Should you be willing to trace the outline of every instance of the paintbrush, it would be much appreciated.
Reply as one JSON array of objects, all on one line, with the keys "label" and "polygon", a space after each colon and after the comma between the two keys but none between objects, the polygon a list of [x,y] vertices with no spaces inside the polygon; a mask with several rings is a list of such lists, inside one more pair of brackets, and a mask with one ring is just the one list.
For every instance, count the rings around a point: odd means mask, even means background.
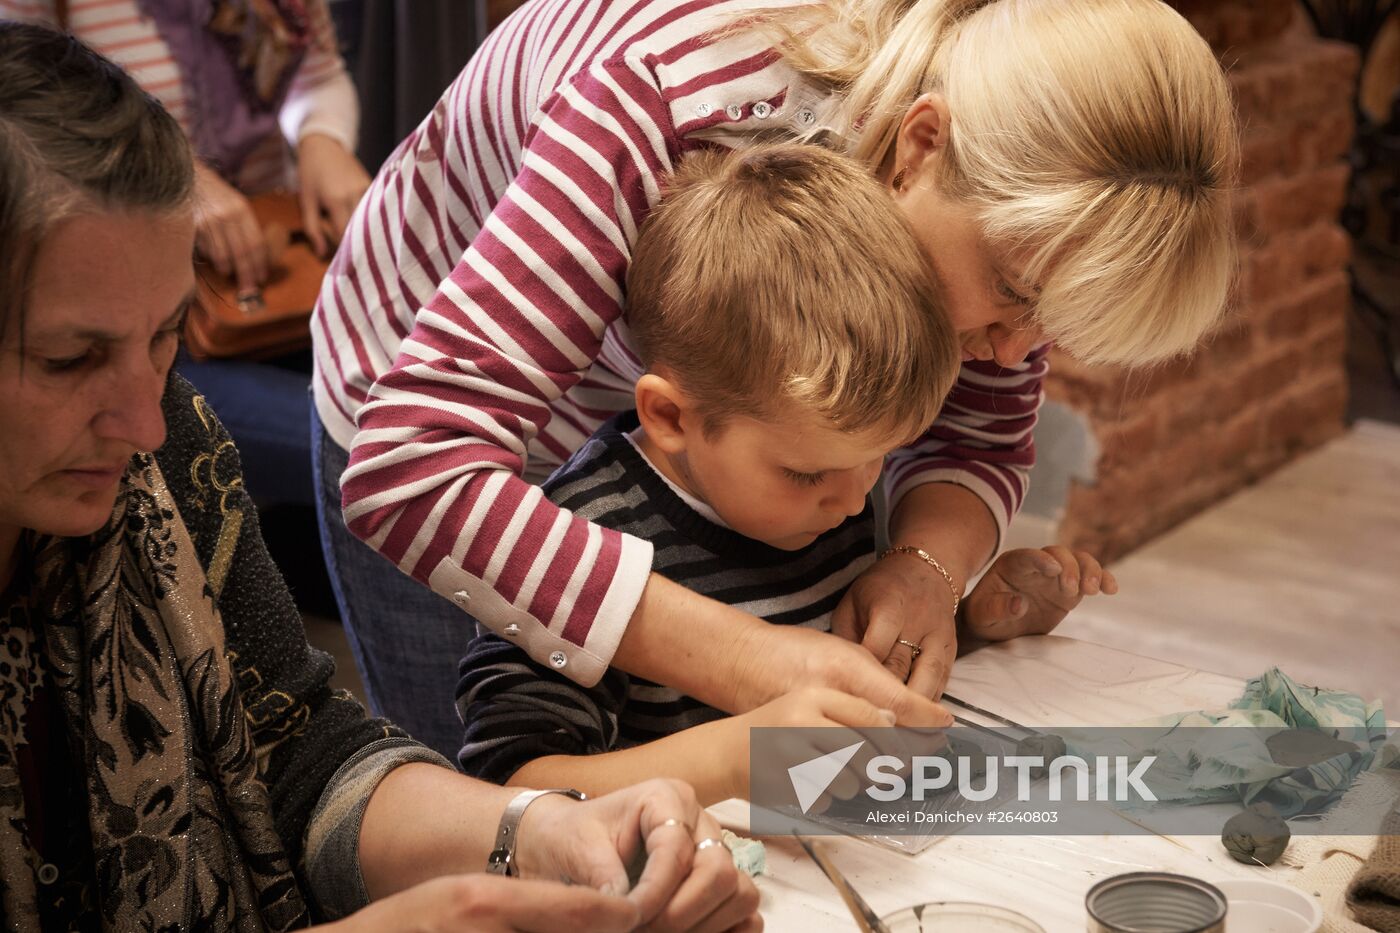
[{"label": "paintbrush", "polygon": [[793,836],[822,871],[837,890],[856,922],[858,929],[864,933],[890,933],[888,928],[849,883],[824,853],[819,852],[807,839],[797,833],[794,827]]}]

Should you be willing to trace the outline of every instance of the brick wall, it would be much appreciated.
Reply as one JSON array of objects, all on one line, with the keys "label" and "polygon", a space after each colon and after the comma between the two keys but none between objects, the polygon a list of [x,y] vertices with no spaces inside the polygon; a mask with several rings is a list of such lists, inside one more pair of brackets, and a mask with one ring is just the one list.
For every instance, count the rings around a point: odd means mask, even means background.
[{"label": "brick wall", "polygon": [[1350,244],[1337,222],[1348,177],[1343,157],[1353,133],[1351,101],[1358,61],[1352,47],[1316,38],[1291,0],[1180,0],[1174,4],[1212,44],[1230,72],[1244,130],[1242,192],[1236,209],[1242,249],[1242,276],[1230,323],[1192,358],[1145,374],[1087,367],[1056,354],[1048,387],[1049,398],[1076,410],[1096,438],[1099,456],[1091,481],[1073,480],[1059,520],[1059,540],[1115,558],[1342,431],[1347,389],[1344,358]]}]

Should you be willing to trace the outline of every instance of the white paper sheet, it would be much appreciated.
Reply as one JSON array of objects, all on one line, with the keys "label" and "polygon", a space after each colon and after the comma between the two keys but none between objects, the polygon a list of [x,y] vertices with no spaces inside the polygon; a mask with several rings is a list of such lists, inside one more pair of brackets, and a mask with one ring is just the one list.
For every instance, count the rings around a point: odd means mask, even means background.
[{"label": "white paper sheet", "polygon": [[[1240,877],[1284,879],[1298,870],[1279,864],[1267,869],[1240,865],[1228,856],[1215,836],[1162,837],[1139,835],[1085,837],[947,836],[913,857],[850,838],[826,837],[822,840],[838,867],[881,916],[914,903],[942,900],[975,901],[1002,905],[1028,914],[1050,933],[1085,930],[1087,919],[1083,904],[1087,889],[1105,877],[1129,871],[1160,870],[1183,873],[1209,881]],[[1046,636],[991,645],[958,659],[947,693],[1026,726],[1118,725],[1182,710],[1222,708],[1242,693],[1242,681],[1067,638]],[[767,929],[781,933],[853,929],[853,923],[835,891],[792,839],[767,839],[767,874],[758,879]],[[743,834],[748,824],[748,803],[731,799],[710,809],[726,827]],[[992,721],[959,711],[958,715],[990,725]]]}]

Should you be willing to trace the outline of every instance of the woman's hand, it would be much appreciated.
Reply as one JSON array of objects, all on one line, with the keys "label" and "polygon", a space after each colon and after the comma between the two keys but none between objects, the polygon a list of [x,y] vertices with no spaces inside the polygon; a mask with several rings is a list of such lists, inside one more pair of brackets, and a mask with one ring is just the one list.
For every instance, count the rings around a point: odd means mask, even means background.
[{"label": "woman's hand", "polygon": [[1049,633],[1086,595],[1115,594],[1118,590],[1116,579],[1089,553],[1059,546],[1040,549],[1017,549],[1001,554],[965,601],[964,620],[968,634],[987,641],[1001,641],[1025,635]]},{"label": "woman's hand", "polygon": [[356,157],[339,142],[324,134],[312,133],[301,140],[298,149],[299,194],[305,229],[318,256],[327,258],[332,247],[338,244],[357,205],[371,183],[371,178]]},{"label": "woman's hand", "polygon": [[[387,895],[342,921],[321,929],[336,933],[487,931],[627,931],[753,933],[763,928],[757,911],[758,893],[751,880],[738,872],[722,844],[697,851],[699,841],[720,836],[718,824],[701,809],[690,786],[677,781],[654,780],[582,803],[560,795],[544,795],[530,804],[519,825],[515,848],[516,879],[482,873],[444,875]],[[453,826],[452,807],[472,807],[473,799],[453,796],[453,791],[487,787],[434,765],[407,765],[395,771],[415,769],[417,781],[401,789],[414,797],[408,817],[374,831],[394,834],[390,841],[407,851],[427,844],[410,823],[426,810],[423,793],[435,794],[428,805],[448,806],[435,824]],[[629,889],[627,866],[644,857],[646,861],[637,884]],[[365,841],[362,827],[361,849],[363,866]],[[498,798],[501,788],[488,789]]]},{"label": "woman's hand", "polygon": [[[641,928],[654,931],[729,930],[757,931],[763,926],[757,915],[758,893],[751,880],[735,868],[727,848],[718,844],[697,852],[700,841],[720,838],[720,826],[700,806],[692,789],[685,782],[654,780],[582,803],[555,794],[532,802],[520,824],[516,852],[522,877],[584,885],[607,894],[622,896],[635,907]],[[629,890],[626,866],[644,854],[646,864],[636,885]],[[557,922],[552,929],[592,929]]]},{"label": "woman's hand", "polygon": [[222,276],[234,279],[240,293],[255,291],[266,281],[270,263],[267,241],[247,198],[226,182],[214,170],[195,160],[195,193],[196,247],[199,253],[211,261]]},{"label": "woman's hand", "polygon": [[628,672],[672,687],[732,714],[746,713],[783,695],[805,687],[825,687],[866,700],[876,708],[894,711],[900,726],[945,727],[952,722],[948,712],[925,696],[910,689],[861,646],[833,635],[795,626],[771,625],[736,608],[698,594],[653,572],[614,657],[614,665]]},{"label": "woman's hand", "polygon": [[[947,581],[932,567],[914,555],[896,553],[879,560],[855,580],[832,615],[832,632],[860,645],[916,693],[937,699],[945,688],[957,650],[957,630],[953,610],[953,592]],[[912,648],[899,643],[901,639],[918,645],[921,650],[915,658]]]},{"label": "woman's hand", "polygon": [[[736,684],[767,684],[767,693],[736,704],[740,711],[751,710],[784,694],[807,687],[823,687],[864,700],[874,708],[893,711],[899,725],[917,727],[942,727],[951,725],[952,719],[945,709],[928,698],[926,692],[912,690],[888,670],[867,650],[849,640],[803,628],[765,624],[755,636],[753,645],[745,651]],[[839,606],[833,624],[842,610]],[[846,602],[852,598],[848,591]]]}]

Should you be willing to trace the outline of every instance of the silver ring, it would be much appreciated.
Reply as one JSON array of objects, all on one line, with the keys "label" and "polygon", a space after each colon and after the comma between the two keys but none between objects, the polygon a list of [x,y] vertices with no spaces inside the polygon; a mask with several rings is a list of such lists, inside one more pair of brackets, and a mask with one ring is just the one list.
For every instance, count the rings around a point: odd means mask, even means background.
[{"label": "silver ring", "polygon": [[700,841],[696,846],[696,851],[697,853],[705,850],[711,847],[721,845],[721,841],[713,838],[707,838]]},{"label": "silver ring", "polygon": [[923,650],[919,644],[903,639],[897,639],[897,643],[905,646],[911,649],[912,657],[917,658]]}]

